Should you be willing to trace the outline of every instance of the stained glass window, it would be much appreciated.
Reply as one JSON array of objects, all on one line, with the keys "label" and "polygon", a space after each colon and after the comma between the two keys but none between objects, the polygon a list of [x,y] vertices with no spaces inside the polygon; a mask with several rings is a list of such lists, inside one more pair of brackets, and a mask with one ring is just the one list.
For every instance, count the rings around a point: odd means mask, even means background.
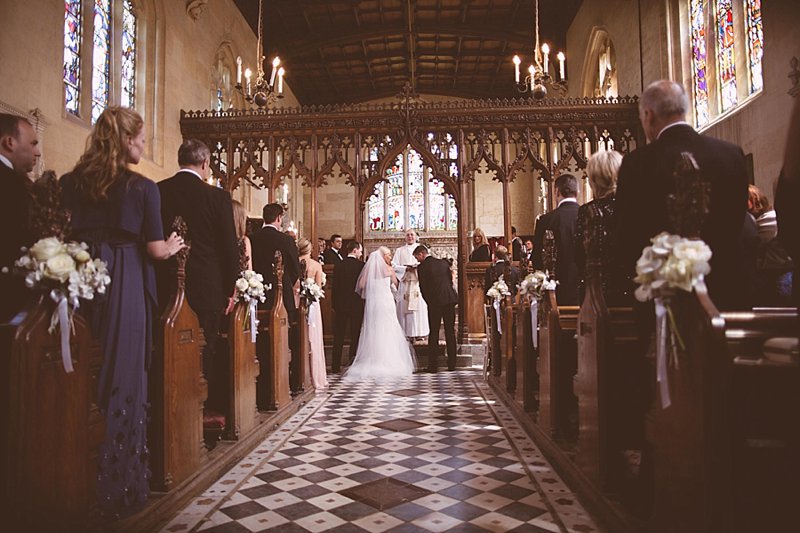
[{"label": "stained glass window", "polygon": [[82,19],[81,0],[65,0],[64,47],[63,79],[65,86],[65,109],[76,116],[79,112],[80,90],[80,72],[81,64],[80,49],[82,30]]},{"label": "stained glass window", "polygon": [[111,9],[110,0],[95,0],[94,7],[94,26],[92,62],[93,66],[92,85],[92,123],[95,123],[102,111],[108,106],[109,98],[111,31]]},{"label": "stained glass window", "polygon": [[448,229],[453,230],[457,230],[458,218],[458,213],[455,200],[452,195],[448,195],[448,214],[449,218],[448,225]]},{"label": "stained glass window", "polygon": [[722,111],[726,111],[736,105],[737,97],[734,45],[735,38],[733,17],[732,0],[716,0],[718,74]]},{"label": "stained glass window", "polygon": [[378,182],[375,186],[372,194],[369,199],[368,206],[369,225],[371,231],[382,231],[384,227],[384,182]]},{"label": "stained glass window", "polygon": [[745,0],[745,10],[749,65],[751,85],[750,90],[750,94],[760,91],[763,87],[762,61],[763,53],[763,31],[761,11],[761,0]]},{"label": "stained glass window", "polygon": [[690,37],[692,53],[693,89],[696,125],[701,126],[709,121],[710,116],[707,73],[706,20],[705,0],[690,0],[690,21],[691,33]]},{"label": "stained glass window", "polygon": [[444,183],[440,180],[436,179],[429,180],[428,193],[429,219],[429,230],[444,230],[446,227],[446,215],[444,187]]},{"label": "stained glass window", "polygon": [[122,13],[121,58],[121,95],[120,104],[125,107],[135,107],[136,71],[137,22],[131,0],[124,0]]},{"label": "stained glass window", "polygon": [[387,179],[388,177],[386,199],[387,209],[387,230],[392,231],[402,231],[405,227],[405,195],[403,163],[403,153],[397,157],[395,164],[387,170]]},{"label": "stained glass window", "polygon": [[421,156],[415,151],[411,150],[408,156],[409,160],[408,185],[408,197],[409,227],[416,229],[424,229],[425,223],[424,171]]}]

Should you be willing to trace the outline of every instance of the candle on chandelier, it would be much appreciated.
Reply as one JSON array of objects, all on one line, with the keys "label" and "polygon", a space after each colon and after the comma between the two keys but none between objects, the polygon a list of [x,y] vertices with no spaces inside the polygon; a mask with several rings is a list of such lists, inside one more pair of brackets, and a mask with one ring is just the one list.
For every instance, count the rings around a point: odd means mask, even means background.
[{"label": "candle on chandelier", "polygon": [[548,44],[544,43],[541,47],[541,50],[543,54],[543,66],[544,74],[547,75],[549,71],[548,66],[549,68],[549,54],[550,50]]},{"label": "candle on chandelier", "polygon": [[566,80],[565,79],[565,56],[563,52],[559,52],[557,55],[557,58],[559,62],[559,69],[560,81]]},{"label": "candle on chandelier", "polygon": [[274,87],[275,78],[277,71],[278,67],[280,64],[280,58],[277,56],[273,59],[272,64],[272,70],[271,72],[269,85]]},{"label": "candle on chandelier", "polygon": [[530,80],[530,87],[533,88],[536,82],[535,81],[536,76],[535,75],[536,70],[534,65],[530,65],[528,69]]},{"label": "candle on chandelier", "polygon": [[237,84],[240,88],[241,85],[242,79],[242,60],[241,56],[237,56],[236,62],[237,64]]},{"label": "candle on chandelier", "polygon": [[283,89],[284,77],[285,71],[283,67],[280,67],[278,71],[278,94],[281,95],[283,94]]},{"label": "candle on chandelier", "polygon": [[515,66],[515,82],[519,84],[520,78],[520,66],[521,60],[519,56],[515,55],[513,58],[513,62]]},{"label": "candle on chandelier", "polygon": [[251,79],[252,73],[251,69],[247,68],[244,73],[246,80],[246,91],[248,96],[250,95],[251,91]]}]

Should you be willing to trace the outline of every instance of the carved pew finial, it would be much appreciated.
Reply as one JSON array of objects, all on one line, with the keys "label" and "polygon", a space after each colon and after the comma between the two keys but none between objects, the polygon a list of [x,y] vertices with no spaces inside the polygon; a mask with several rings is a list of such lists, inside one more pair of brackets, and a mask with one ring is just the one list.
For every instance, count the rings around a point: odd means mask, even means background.
[{"label": "carved pew finial", "polygon": [[557,252],[554,233],[551,229],[545,230],[543,245],[543,251],[542,260],[545,271],[549,276],[553,276],[555,272],[555,268],[557,259]]},{"label": "carved pew finial", "polygon": [[191,245],[191,244],[188,238],[188,227],[182,216],[176,216],[172,225],[171,230],[184,239],[186,246],[178,252],[175,256],[177,264],[177,273],[176,277],[177,281],[177,286],[181,289],[185,289],[186,271],[186,265]]}]

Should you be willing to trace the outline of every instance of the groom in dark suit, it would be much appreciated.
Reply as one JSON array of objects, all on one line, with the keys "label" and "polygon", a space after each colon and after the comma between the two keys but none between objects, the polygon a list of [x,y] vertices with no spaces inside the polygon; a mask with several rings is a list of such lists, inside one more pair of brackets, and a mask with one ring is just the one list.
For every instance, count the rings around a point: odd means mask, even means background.
[{"label": "groom in dark suit", "polygon": [[449,263],[445,260],[432,257],[425,246],[421,245],[414,250],[413,256],[421,263],[417,266],[420,290],[424,299],[428,306],[428,319],[430,332],[428,339],[428,372],[436,373],[438,369],[437,361],[439,352],[439,331],[441,322],[444,321],[445,336],[447,349],[448,370],[454,370],[456,365],[455,306],[458,301],[458,295],[453,286],[453,279]]},{"label": "groom in dark suit", "polygon": [[575,234],[578,209],[577,197],[578,187],[577,179],[569,174],[561,174],[555,181],[555,197],[558,208],[541,216],[536,224],[533,243],[534,252],[533,265],[535,269],[544,270],[543,250],[545,231],[552,230],[555,239],[556,257],[555,270],[554,274],[558,284],[556,291],[558,305],[579,305],[578,298],[578,270],[575,258]]},{"label": "groom in dark suit", "polygon": [[296,243],[292,237],[282,232],[282,220],[284,213],[283,207],[277,203],[272,203],[264,206],[262,213],[265,225],[251,236],[252,256],[253,269],[264,277],[265,283],[272,284],[273,290],[267,292],[266,300],[262,307],[271,308],[273,304],[277,285],[277,280],[274,273],[274,256],[276,251],[281,251],[284,271],[283,280],[283,301],[288,315],[292,318],[297,310],[294,297],[294,286],[300,275],[300,267]]},{"label": "groom in dark suit", "polygon": [[364,300],[355,291],[356,282],[365,264],[360,260],[363,252],[362,245],[356,241],[350,241],[346,247],[347,256],[343,260],[336,263],[334,269],[333,289],[334,331],[334,340],[331,372],[336,373],[340,372],[345,332],[349,327],[351,343],[350,343],[349,356],[351,363],[357,351],[363,318],[364,308]]},{"label": "groom in dark suit", "polygon": [[707,283],[712,299],[720,309],[748,307],[750,295],[744,286],[743,253],[740,240],[747,207],[748,183],[745,158],[741,148],[730,143],[699,134],[685,121],[689,106],[688,96],[681,85],[668,80],[653,82],[645,89],[639,103],[640,119],[649,142],[625,156],[620,168],[615,203],[616,257],[620,262],[619,270],[629,284],[635,273],[635,263],[652,237],[663,231],[675,232],[668,215],[667,196],[675,191],[674,172],[683,151],[692,154],[706,182],[710,183],[709,211],[700,235],[712,250],[711,271]]},{"label": "groom in dark suit", "polygon": [[[203,368],[210,387],[209,396],[211,403],[218,403],[219,384],[213,382],[211,375],[214,367],[222,316],[232,294],[239,270],[238,249],[230,195],[223,190],[209,185],[206,181],[210,174],[210,150],[202,141],[187,138],[178,149],[179,173],[158,183],[161,199],[162,220],[165,231],[169,232],[176,216],[181,216],[187,224],[190,247],[186,268],[186,295],[189,305],[197,315],[207,343],[203,350]],[[175,260],[159,265],[159,299],[161,307],[169,305],[169,298],[175,293]]]}]

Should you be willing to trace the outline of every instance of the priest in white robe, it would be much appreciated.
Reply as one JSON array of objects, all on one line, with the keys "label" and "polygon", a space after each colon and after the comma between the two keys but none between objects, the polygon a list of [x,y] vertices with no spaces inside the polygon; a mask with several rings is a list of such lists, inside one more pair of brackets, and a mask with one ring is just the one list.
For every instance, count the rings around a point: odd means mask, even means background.
[{"label": "priest in white robe", "polygon": [[396,305],[398,320],[407,337],[424,337],[429,334],[428,313],[427,305],[421,295],[416,268],[419,263],[412,253],[418,245],[418,236],[415,230],[409,229],[405,234],[406,244],[395,251],[392,262],[393,267],[399,281],[399,285],[396,295]]}]

